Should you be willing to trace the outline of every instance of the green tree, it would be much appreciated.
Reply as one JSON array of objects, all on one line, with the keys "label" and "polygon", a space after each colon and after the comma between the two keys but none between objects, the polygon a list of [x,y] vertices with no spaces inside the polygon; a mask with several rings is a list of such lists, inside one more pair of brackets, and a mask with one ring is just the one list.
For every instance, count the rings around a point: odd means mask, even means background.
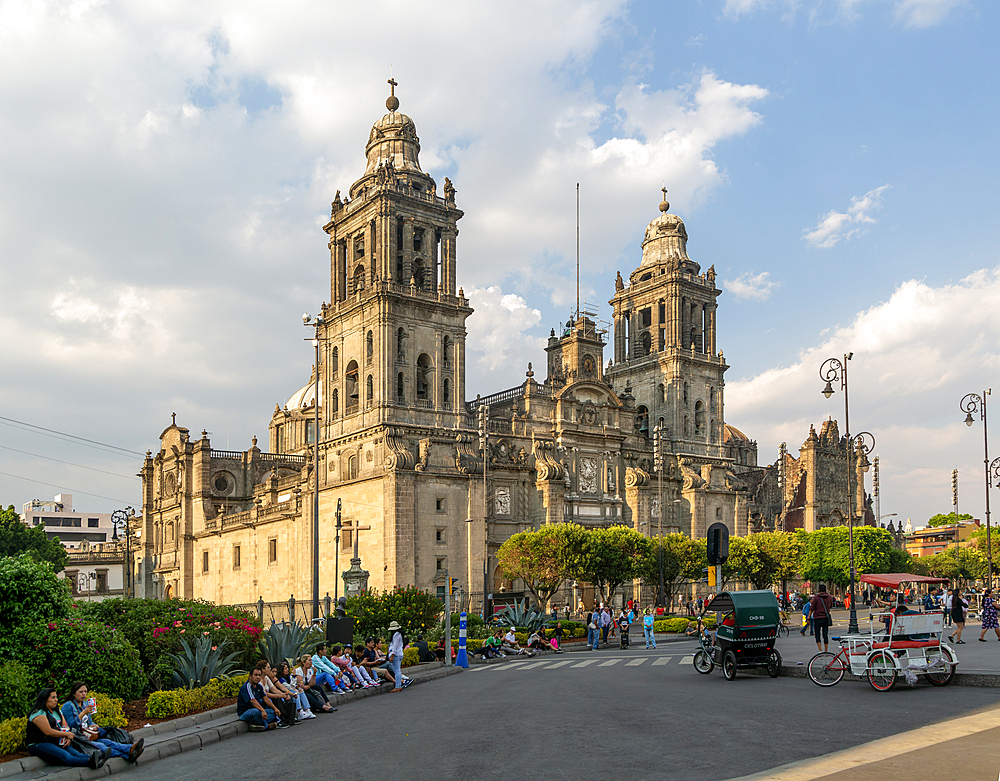
[{"label": "green tree", "polygon": [[652,545],[650,539],[636,531],[623,525],[588,530],[583,537],[573,539],[573,544],[565,548],[567,576],[591,583],[596,587],[603,601],[610,602],[618,587],[643,573],[644,567],[648,561]]},{"label": "green tree", "polygon": [[67,552],[58,539],[49,540],[42,526],[30,527],[21,522],[20,517],[12,505],[5,510],[0,509],[0,556],[15,556],[26,553],[38,560],[47,561],[52,564],[55,572],[64,570],[67,560]]},{"label": "green tree", "polygon": [[975,547],[957,549],[949,548],[939,553],[921,559],[929,574],[937,577],[948,578],[952,580],[971,580],[985,577],[986,571],[986,561],[984,553]]},{"label": "green tree", "polygon": [[[662,537],[665,600],[668,608],[672,606],[674,597],[685,584],[701,578],[703,569],[707,566],[706,540],[693,540],[682,534],[667,534]],[[652,538],[647,559],[640,567],[639,577],[643,579],[646,588],[656,592],[659,586],[659,554],[661,538]]]},{"label": "green tree", "polygon": [[951,512],[947,514],[937,514],[931,517],[928,521],[928,526],[933,527],[948,525],[952,525],[962,521],[972,520],[973,516],[968,514]]},{"label": "green tree", "polygon": [[803,545],[799,535],[787,532],[762,532],[741,538],[735,537],[730,540],[730,554],[724,576],[733,576],[749,581],[758,589],[767,589],[776,583],[795,575],[799,569]]},{"label": "green tree", "polygon": [[[803,547],[801,573],[804,579],[814,582],[832,583],[844,587],[850,582],[849,534],[846,526],[835,526],[808,532],[798,532],[803,538]],[[866,526],[861,526],[853,529],[855,564],[858,574],[888,572],[892,545],[891,537],[886,529]]]},{"label": "green tree", "polygon": [[57,577],[50,562],[37,560],[28,553],[12,557],[0,557],[0,659],[16,658],[18,650],[13,636],[16,630],[31,625],[41,625],[68,616],[72,605],[67,581]]},{"label": "green tree", "polygon": [[534,598],[536,604],[540,606],[546,605],[567,577],[568,560],[565,551],[577,548],[586,532],[581,526],[574,524],[552,524],[543,526],[537,530],[515,534],[503,543],[498,552],[498,560],[503,576],[511,580],[521,579]]},{"label": "green tree", "polygon": [[891,548],[889,552],[889,560],[888,571],[895,573],[916,573],[916,560],[912,555],[906,551],[894,548]]}]

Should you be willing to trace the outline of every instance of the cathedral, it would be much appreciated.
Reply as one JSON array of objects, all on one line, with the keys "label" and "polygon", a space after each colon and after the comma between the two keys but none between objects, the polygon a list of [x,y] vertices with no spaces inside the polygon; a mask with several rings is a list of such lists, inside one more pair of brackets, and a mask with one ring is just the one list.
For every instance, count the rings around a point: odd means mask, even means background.
[{"label": "cathedral", "polygon": [[519,591],[520,584],[505,581],[495,562],[499,547],[510,535],[551,523],[571,522],[593,527],[624,523],[647,535],[676,532],[703,538],[709,525],[721,520],[735,536],[774,526],[781,509],[774,468],[757,468],[757,444],[725,421],[725,357],[717,345],[718,290],[714,265],[705,271],[688,255],[686,226],[664,199],[644,235],[641,261],[627,279],[616,276],[609,329],[584,310],[550,333],[545,351],[509,389],[469,399],[466,383],[466,321],[474,312],[458,283],[458,192],[447,177],[442,188],[420,167],[418,130],[393,93],[367,138],[365,170],[342,199],[338,191],[326,226],[330,256],[330,300],[310,323],[315,329],[317,362],[305,384],[271,414],[265,450],[226,451],[213,448],[204,430],[199,438],[174,420],[161,434],[159,452],[147,454],[143,467],[143,583],[146,596],[196,598],[231,604],[311,598],[314,506],[319,510],[320,595],[412,584],[443,596],[448,576],[457,579],[471,610],[480,609],[483,591]]}]

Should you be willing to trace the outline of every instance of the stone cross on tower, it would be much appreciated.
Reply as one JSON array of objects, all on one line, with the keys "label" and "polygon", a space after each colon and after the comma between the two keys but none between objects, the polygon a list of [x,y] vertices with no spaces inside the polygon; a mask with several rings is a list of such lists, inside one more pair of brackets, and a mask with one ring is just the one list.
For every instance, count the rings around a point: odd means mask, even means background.
[{"label": "stone cross on tower", "polygon": [[394,93],[394,88],[399,85],[391,76],[387,83],[390,85],[391,93],[389,97],[386,101],[387,108],[390,112],[394,112],[399,107],[399,102]]}]

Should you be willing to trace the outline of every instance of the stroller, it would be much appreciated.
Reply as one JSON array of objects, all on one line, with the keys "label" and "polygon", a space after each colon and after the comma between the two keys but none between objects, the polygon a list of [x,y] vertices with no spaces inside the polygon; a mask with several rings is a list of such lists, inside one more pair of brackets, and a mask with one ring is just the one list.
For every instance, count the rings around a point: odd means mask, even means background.
[{"label": "stroller", "polygon": [[629,630],[630,626],[627,617],[623,614],[618,621],[620,640],[620,649],[627,649],[630,647],[629,642]]}]

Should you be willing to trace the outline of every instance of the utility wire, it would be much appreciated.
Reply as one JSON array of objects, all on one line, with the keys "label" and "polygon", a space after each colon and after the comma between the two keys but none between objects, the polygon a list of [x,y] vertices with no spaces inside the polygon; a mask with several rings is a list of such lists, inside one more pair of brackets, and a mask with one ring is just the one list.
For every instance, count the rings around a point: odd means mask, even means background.
[{"label": "utility wire", "polygon": [[5,417],[0,415],[0,423],[24,430],[34,430],[38,432],[48,432],[42,434],[66,441],[72,441],[101,449],[110,449],[119,453],[142,457],[146,454],[108,444],[49,429],[32,424]]},{"label": "utility wire", "polygon": [[0,471],[0,475],[26,481],[48,486],[76,494],[82,494],[104,499],[129,505],[129,501],[105,496],[63,486],[33,479]]},{"label": "utility wire", "polygon": [[138,480],[138,476],[127,476],[71,462],[64,461],[39,454],[32,453],[25,451],[5,446],[0,445],[0,449],[8,450],[26,455],[80,468],[108,475],[130,480]]}]

